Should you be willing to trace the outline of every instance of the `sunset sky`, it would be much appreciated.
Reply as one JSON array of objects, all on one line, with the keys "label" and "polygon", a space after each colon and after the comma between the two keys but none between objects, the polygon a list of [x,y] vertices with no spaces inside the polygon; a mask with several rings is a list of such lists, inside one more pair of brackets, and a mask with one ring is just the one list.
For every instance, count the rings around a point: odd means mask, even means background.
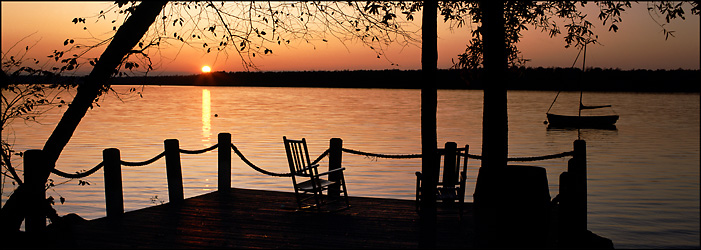
[{"label": "sunset sky", "polygon": [[[669,30],[674,30],[675,36],[666,40],[661,30],[648,13],[644,2],[624,12],[620,30],[616,33],[607,31],[608,27],[596,19],[594,23],[601,45],[588,46],[587,67],[631,69],[700,69],[700,25],[699,17],[686,12],[686,20],[677,19],[666,25]],[[27,45],[32,47],[28,56],[40,60],[40,66],[44,64],[54,49],[64,50],[63,41],[73,38],[76,42],[91,43],[90,37],[107,37],[112,31],[110,20],[101,20],[96,23],[94,16],[111,6],[113,2],[10,2],[2,1],[2,55],[19,55]],[[393,69],[420,69],[420,48],[415,46],[406,47],[390,46],[387,51],[387,59],[378,59],[372,50],[357,43],[348,42],[344,43],[329,38],[329,42],[315,41],[311,44],[293,40],[289,47],[277,48],[272,55],[259,56],[253,61],[261,71],[324,70]],[[160,56],[153,56],[155,69],[148,75],[199,74],[203,66],[208,65],[212,71],[243,71],[239,57],[232,51],[227,58],[226,54],[206,53],[201,49],[174,44],[161,49]],[[571,67],[578,53],[574,48],[565,49],[562,35],[551,38],[539,31],[531,30],[524,33],[521,41],[518,45],[525,58],[532,60],[525,65],[532,67]],[[451,31],[439,19],[439,68],[449,68],[458,54],[463,52],[470,37],[470,27]],[[86,24],[74,24],[71,20],[76,17],[87,18]],[[83,74],[91,68],[86,62],[77,74]],[[103,51],[103,46],[91,56],[96,57]],[[594,10],[589,16],[595,17],[598,13]],[[22,42],[10,48],[23,38]],[[417,20],[420,25],[420,15]]]}]

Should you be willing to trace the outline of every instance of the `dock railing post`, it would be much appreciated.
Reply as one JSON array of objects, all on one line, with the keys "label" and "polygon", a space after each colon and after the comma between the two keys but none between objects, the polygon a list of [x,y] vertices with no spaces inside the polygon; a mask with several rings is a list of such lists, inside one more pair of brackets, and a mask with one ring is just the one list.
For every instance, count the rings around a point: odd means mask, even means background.
[{"label": "dock railing post", "polygon": [[231,187],[231,133],[219,133],[218,136],[218,190],[229,190]]},{"label": "dock railing post", "polygon": [[121,161],[120,150],[116,148],[103,149],[104,179],[105,191],[106,213],[107,218],[115,218],[119,217],[124,213],[123,192],[121,170]]},{"label": "dock railing post", "polygon": [[[343,143],[342,139],[338,138],[330,138],[329,155],[328,153],[329,161],[329,171],[341,168],[342,166],[342,151]],[[329,174],[329,180],[337,183],[329,187],[327,195],[330,197],[340,197],[340,181],[343,175],[343,171]]]},{"label": "dock railing post", "polygon": [[167,178],[169,198],[169,202],[173,203],[176,202],[180,202],[184,200],[183,187],[181,167],[180,154],[179,141],[176,139],[168,139],[164,141],[165,155]]},{"label": "dock railing post", "polygon": [[573,220],[573,226],[575,230],[581,230],[585,231],[587,228],[587,167],[586,142],[583,140],[579,139],[574,141],[574,151],[573,162],[575,163],[570,165],[568,170],[572,176],[571,178],[572,184]]},{"label": "dock railing post", "polygon": [[27,233],[37,234],[45,231],[46,227],[46,219],[45,206],[47,206],[46,201],[46,194],[45,190],[46,178],[46,164],[43,150],[27,150],[24,155],[25,163],[24,175],[25,179],[25,184],[27,188],[27,204],[28,210],[25,219],[25,229]]}]

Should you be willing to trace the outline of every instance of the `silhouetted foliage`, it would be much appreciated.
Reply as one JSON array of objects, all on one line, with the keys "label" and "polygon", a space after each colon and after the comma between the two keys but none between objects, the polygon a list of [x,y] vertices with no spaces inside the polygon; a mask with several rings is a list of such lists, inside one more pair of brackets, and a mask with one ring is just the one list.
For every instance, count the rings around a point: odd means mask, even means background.
[{"label": "silhouetted foliage", "polygon": [[[107,15],[117,14],[111,20],[113,24],[111,36],[92,44],[83,44],[75,38],[66,38],[63,43],[67,50],[56,50],[48,57],[64,65],[51,69],[60,72],[74,71],[87,63],[94,67],[90,75],[79,80],[78,93],[43,148],[47,155],[51,169],[87,111],[100,96],[110,89],[108,79],[113,76],[124,76],[124,70],[131,71],[143,69],[147,73],[155,67],[150,57],[165,45],[173,43],[201,48],[204,54],[215,51],[229,57],[226,48],[231,48],[239,56],[244,69],[256,68],[251,59],[257,55],[271,55],[277,46],[286,47],[294,40],[310,42],[319,40],[325,42],[332,38],[342,41],[355,41],[363,43],[376,52],[379,59],[387,45],[399,43],[404,46],[417,45],[421,42],[417,38],[418,30],[407,30],[405,19],[411,21],[421,9],[423,2],[385,2],[379,1],[357,2],[235,2],[228,6],[224,3],[200,2],[173,3],[166,6],[166,2],[155,1],[135,2],[119,1],[113,6],[93,17],[107,21]],[[522,60],[516,47],[520,33],[528,25],[547,31],[553,36],[560,33],[559,28],[549,17],[556,16],[571,20],[565,26],[567,33],[565,39],[568,45],[580,46],[595,41],[596,37],[590,30],[591,24],[573,2],[518,2],[508,2],[505,9],[506,55],[513,66],[519,66]],[[443,2],[439,4],[440,15],[459,26],[468,23],[481,23],[483,15],[478,2]],[[477,69],[483,59],[482,29],[476,28],[472,33],[472,38],[465,53],[456,64],[457,68]],[[598,17],[605,24],[609,21],[611,31],[619,30],[620,13],[631,4],[627,2],[617,3],[607,1],[598,3],[602,11]],[[663,2],[655,6],[668,20],[684,16],[683,8],[679,5]],[[100,58],[84,58],[86,52],[107,45]],[[18,228],[20,224],[7,225],[5,217],[8,201],[2,210],[3,228]],[[71,20],[76,25],[86,24],[87,18],[77,16]],[[692,13],[699,15],[698,2],[692,2]],[[479,77],[470,76],[475,80],[470,83],[479,83]],[[21,211],[21,206],[14,208],[13,212]],[[664,30],[667,37],[674,33]],[[125,20],[120,24],[116,24],[119,19]],[[9,199],[16,199],[14,194]]]},{"label": "silhouetted foliage", "polygon": [[[50,173],[55,167],[55,163],[64,148],[86,112],[93,107],[93,103],[104,93],[109,90],[109,86],[105,82],[119,66],[123,64],[125,55],[136,45],[138,40],[142,35],[166,2],[150,2],[140,4],[138,8],[134,9],[132,15],[122,26],[126,28],[117,32],[99,60],[94,63],[94,68],[90,75],[84,78],[79,78],[77,92],[60,121],[42,149],[47,167],[33,169],[39,178],[46,178],[46,189],[55,184],[49,177]],[[18,233],[25,215],[30,211],[40,213],[54,220],[62,217],[51,217],[55,212],[51,206],[53,202],[52,196],[44,202],[48,207],[31,207],[25,197],[29,191],[25,184],[20,183],[3,206],[0,212],[0,225],[2,232],[13,233]],[[65,68],[53,69],[62,72],[66,70],[75,70],[79,65],[77,61],[80,55],[74,54],[72,58],[60,60],[62,63],[66,63]],[[55,51],[53,57],[56,62],[65,52]],[[3,86],[7,83],[9,89],[10,84],[3,68]],[[64,42],[64,46],[73,43],[70,39]],[[79,181],[79,185],[90,185],[84,181]],[[27,86],[26,84],[15,86],[21,88]],[[151,17],[151,22],[147,20]]]},{"label": "silhouetted foliage", "polygon": [[[580,49],[586,44],[598,44],[598,35],[593,32],[594,21],[583,12],[584,7],[589,3],[582,1],[506,1],[504,7],[504,25],[506,40],[505,44],[509,66],[524,66],[528,59],[522,57],[517,45],[520,40],[522,31],[531,28],[545,32],[553,37],[564,33],[565,48],[573,47]],[[663,1],[645,2],[651,17],[661,28],[666,38],[673,35],[674,31],[668,30],[662,22],[658,20],[659,14],[663,15],[666,23],[677,18],[685,19],[684,8],[689,8],[694,15],[699,15],[699,6],[697,1],[674,2]],[[479,24],[484,16],[478,2],[445,2],[440,5],[444,19],[459,27],[468,23]],[[617,32],[622,21],[622,13],[633,6],[630,1],[592,1],[598,7],[599,13],[596,17],[604,26],[608,26],[608,31]],[[472,30],[472,38],[469,42],[464,53],[458,55],[458,59],[455,63],[455,68],[471,69],[480,67],[483,59],[483,37],[481,33],[482,26]]]},{"label": "silhouetted foliage", "polygon": [[[23,152],[14,151],[12,140],[14,133],[9,125],[21,121],[25,123],[39,123],[44,114],[55,108],[61,108],[69,104],[60,95],[66,91],[73,90],[77,83],[77,79],[59,77],[60,72],[41,69],[44,65],[39,59],[27,57],[27,53],[34,47],[28,45],[17,50],[14,48],[31,35],[21,39],[2,54],[2,81],[0,85],[2,109],[0,113],[0,122],[2,133],[1,143],[2,147],[0,162],[2,173],[2,178],[7,178],[13,186],[22,185],[24,179],[18,174],[23,172],[20,164],[13,157],[23,157]],[[62,202],[65,198],[59,197]]]}]

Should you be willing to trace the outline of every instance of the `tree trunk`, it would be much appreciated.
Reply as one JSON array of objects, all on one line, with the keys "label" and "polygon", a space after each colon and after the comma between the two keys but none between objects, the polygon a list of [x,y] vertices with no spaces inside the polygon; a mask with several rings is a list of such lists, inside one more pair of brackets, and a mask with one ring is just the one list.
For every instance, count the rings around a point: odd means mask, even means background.
[{"label": "tree trunk", "polygon": [[[125,57],[137,44],[146,32],[167,2],[168,1],[144,1],[135,8],[131,15],[119,29],[111,42],[102,54],[92,71],[79,86],[75,97],[64,114],[51,135],[46,142],[43,149],[47,157],[46,162],[51,165],[49,169],[54,170],[56,162],[89,108],[91,108],[93,101],[99,97],[108,85],[108,80]],[[23,187],[21,184],[8,200],[1,213],[3,231],[7,230],[12,231],[19,229],[23,217],[22,210],[25,202],[21,202],[23,193]],[[44,172],[44,179],[48,179],[50,172]],[[14,202],[15,198],[20,202]]]},{"label": "tree trunk", "polygon": [[49,162],[55,163],[62,151],[69,141],[88,109],[92,107],[92,102],[101,95],[103,90],[108,86],[107,82],[115,70],[121,63],[127,54],[136,46],[167,2],[168,1],[144,1],[135,9],[131,16],[119,29],[115,35],[113,40],[102,54],[94,68],[89,75],[85,78],[85,82],[79,86],[76,96],[64,114],[61,120],[45,144],[43,149],[47,155]]},{"label": "tree trunk", "polygon": [[482,36],[484,48],[484,66],[485,74],[484,79],[483,132],[482,159],[474,195],[475,209],[475,220],[477,231],[477,246],[492,246],[499,245],[498,233],[500,225],[501,212],[505,201],[501,200],[504,194],[503,186],[500,180],[507,165],[508,145],[508,125],[507,114],[506,71],[508,64],[506,49],[504,21],[504,2],[487,0],[479,2],[483,17],[482,22]]},{"label": "tree trunk", "polygon": [[437,90],[436,86],[437,62],[438,57],[437,50],[437,0],[424,1],[422,24],[422,77],[421,100],[421,127],[422,149],[422,172],[424,177],[422,179],[422,194],[420,207],[421,233],[420,248],[434,248],[436,239],[436,191],[439,172],[436,159],[437,149],[437,127],[436,123],[437,101]]},{"label": "tree trunk", "polygon": [[483,1],[483,27],[484,61],[485,76],[484,93],[483,120],[483,152],[482,167],[505,167],[508,153],[508,130],[507,109],[506,72],[508,60],[506,50],[506,46],[504,22],[504,6],[502,2],[487,1]]}]

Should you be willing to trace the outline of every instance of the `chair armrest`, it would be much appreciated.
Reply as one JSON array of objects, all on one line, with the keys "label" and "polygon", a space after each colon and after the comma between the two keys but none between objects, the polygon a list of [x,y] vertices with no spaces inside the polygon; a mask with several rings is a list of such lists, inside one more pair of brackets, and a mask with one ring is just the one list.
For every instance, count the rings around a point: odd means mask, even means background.
[{"label": "chair armrest", "polygon": [[304,171],[314,168],[316,168],[320,165],[316,164],[312,164],[302,169],[302,171]]},{"label": "chair armrest", "polygon": [[340,168],[336,169],[335,169],[324,172],[318,174],[317,176],[328,175],[328,174],[336,172],[345,170],[345,167]]},{"label": "chair armrest", "polygon": [[421,178],[422,177],[422,173],[418,171],[416,173],[415,171],[415,176],[416,174],[417,178]]}]

